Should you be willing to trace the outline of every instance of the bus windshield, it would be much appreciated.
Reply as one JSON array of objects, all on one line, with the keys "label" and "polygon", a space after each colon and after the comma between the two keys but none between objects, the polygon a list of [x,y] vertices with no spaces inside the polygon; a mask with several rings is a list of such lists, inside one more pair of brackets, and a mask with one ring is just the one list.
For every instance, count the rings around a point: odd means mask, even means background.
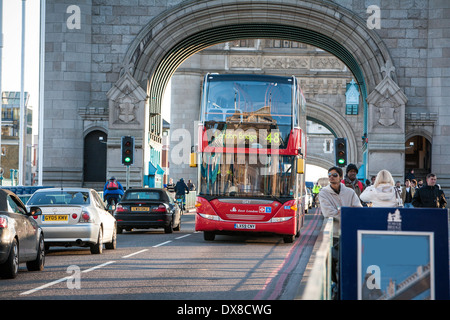
[{"label": "bus windshield", "polygon": [[266,154],[234,154],[204,153],[200,171],[200,195],[237,197],[241,196],[262,197],[294,197],[296,190],[296,165],[295,156],[274,155]]}]

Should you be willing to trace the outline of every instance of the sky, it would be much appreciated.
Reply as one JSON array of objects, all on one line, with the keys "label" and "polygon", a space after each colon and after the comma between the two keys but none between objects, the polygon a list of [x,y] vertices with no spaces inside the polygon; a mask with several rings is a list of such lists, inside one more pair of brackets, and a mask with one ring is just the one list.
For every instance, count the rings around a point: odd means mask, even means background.
[{"label": "sky", "polygon": [[[21,66],[21,43],[22,21],[22,0],[3,0],[3,12],[2,16],[3,36],[2,63],[1,78],[1,91],[16,91],[20,92],[21,86],[20,72]],[[39,19],[40,5],[40,0],[27,0],[26,3],[25,53],[24,80],[24,90],[30,93],[30,100],[29,104],[33,107],[34,120],[37,121],[39,98],[39,35],[40,23]],[[37,124],[32,126],[37,127]]]}]

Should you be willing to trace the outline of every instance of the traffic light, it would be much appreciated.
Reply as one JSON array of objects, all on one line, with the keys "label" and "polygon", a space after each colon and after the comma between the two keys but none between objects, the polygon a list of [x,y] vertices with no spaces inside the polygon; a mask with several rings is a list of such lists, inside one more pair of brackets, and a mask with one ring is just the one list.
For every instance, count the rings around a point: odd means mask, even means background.
[{"label": "traffic light", "polygon": [[341,167],[345,167],[347,164],[347,142],[346,138],[336,138],[334,147],[335,151],[335,162],[336,166]]},{"label": "traffic light", "polygon": [[130,136],[123,136],[122,139],[121,148],[122,160],[122,164],[126,165],[130,165],[134,163],[134,137]]}]

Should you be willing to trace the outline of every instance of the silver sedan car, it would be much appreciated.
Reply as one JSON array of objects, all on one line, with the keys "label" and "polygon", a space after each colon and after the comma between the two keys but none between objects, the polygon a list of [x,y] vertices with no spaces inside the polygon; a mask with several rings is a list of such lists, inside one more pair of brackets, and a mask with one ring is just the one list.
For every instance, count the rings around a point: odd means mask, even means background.
[{"label": "silver sedan car", "polygon": [[45,246],[47,250],[51,246],[73,246],[90,247],[91,253],[96,254],[102,253],[104,243],[106,249],[116,249],[116,220],[105,208],[103,201],[95,190],[86,188],[44,188],[36,191],[27,202],[27,207],[34,206],[39,206],[42,211],[42,215],[38,216],[36,220],[43,230],[45,235]]}]

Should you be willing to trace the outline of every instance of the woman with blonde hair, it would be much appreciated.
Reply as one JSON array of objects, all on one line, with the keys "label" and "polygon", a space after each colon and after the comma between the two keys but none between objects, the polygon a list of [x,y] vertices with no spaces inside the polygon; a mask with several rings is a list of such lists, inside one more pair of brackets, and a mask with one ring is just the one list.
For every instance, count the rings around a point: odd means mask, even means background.
[{"label": "woman with blonde hair", "polygon": [[390,172],[383,169],[378,173],[376,178],[374,184],[366,188],[362,194],[360,195],[360,199],[365,202],[371,203],[373,207],[395,207],[402,206],[401,196],[398,191],[395,187],[395,183]]}]

